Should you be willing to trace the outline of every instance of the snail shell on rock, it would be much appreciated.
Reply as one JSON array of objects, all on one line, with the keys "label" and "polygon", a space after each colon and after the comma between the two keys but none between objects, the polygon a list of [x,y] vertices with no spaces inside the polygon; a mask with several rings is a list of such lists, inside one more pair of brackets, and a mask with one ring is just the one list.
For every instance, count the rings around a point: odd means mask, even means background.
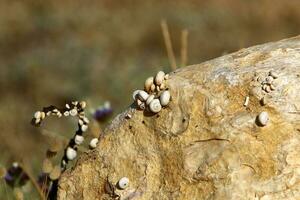
[{"label": "snail shell on rock", "polygon": [[150,77],[146,79],[144,86],[145,91],[150,92],[151,90],[151,85],[153,84],[154,78],[155,77]]},{"label": "snail shell on rock", "polygon": [[164,80],[165,74],[163,71],[159,71],[156,76],[155,79],[155,84],[159,86],[160,85],[161,85]]},{"label": "snail shell on rock", "polygon": [[168,104],[170,101],[171,96],[169,91],[164,91],[160,96],[160,102],[161,106],[165,106],[168,105]]},{"label": "snail shell on rock", "polygon": [[136,96],[139,92],[140,91],[142,90],[135,90],[132,95],[134,101],[135,101],[137,96]]},{"label": "snail shell on rock", "polygon": [[117,187],[122,190],[128,187],[129,183],[129,179],[127,177],[122,177],[119,181],[118,180]]},{"label": "snail shell on rock", "polygon": [[264,111],[259,114],[257,120],[258,118],[258,121],[259,125],[264,126],[266,126],[269,121],[269,116],[267,112]]},{"label": "snail shell on rock", "polygon": [[158,113],[162,108],[162,107],[159,100],[157,99],[153,99],[150,104],[149,107],[151,112],[156,113]]},{"label": "snail shell on rock", "polygon": [[142,101],[146,101],[149,95],[147,92],[141,90],[141,91],[138,92],[137,97],[138,98]]},{"label": "snail shell on rock", "polygon": [[154,95],[149,95],[149,96],[146,101],[146,105],[149,105],[151,102],[155,97]]},{"label": "snail shell on rock", "polygon": [[89,147],[93,149],[96,148],[97,145],[99,141],[98,138],[93,138],[90,142],[89,146],[91,146]]}]

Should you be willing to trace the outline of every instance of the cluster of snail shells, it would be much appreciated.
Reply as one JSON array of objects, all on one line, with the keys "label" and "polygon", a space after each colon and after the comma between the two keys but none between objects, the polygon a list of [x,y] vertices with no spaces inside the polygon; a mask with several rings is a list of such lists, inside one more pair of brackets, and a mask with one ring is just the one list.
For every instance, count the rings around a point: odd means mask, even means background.
[{"label": "cluster of snail shells", "polygon": [[150,77],[146,79],[144,86],[144,90],[137,90],[133,92],[133,98],[137,105],[139,109],[143,110],[147,109],[154,113],[157,113],[161,111],[162,107],[164,107],[168,105],[171,99],[170,91],[166,90],[166,85],[165,81],[167,80],[169,75],[164,73],[163,71],[159,71],[156,75],[155,77]]},{"label": "cluster of snail shells", "polygon": [[[277,79],[279,76],[276,72],[272,71],[271,70],[268,74],[268,76],[261,82],[262,88],[262,90],[268,93],[269,93],[274,90],[275,90],[275,85],[273,81],[275,80],[273,79]],[[260,77],[259,76],[258,81],[260,81]]]}]

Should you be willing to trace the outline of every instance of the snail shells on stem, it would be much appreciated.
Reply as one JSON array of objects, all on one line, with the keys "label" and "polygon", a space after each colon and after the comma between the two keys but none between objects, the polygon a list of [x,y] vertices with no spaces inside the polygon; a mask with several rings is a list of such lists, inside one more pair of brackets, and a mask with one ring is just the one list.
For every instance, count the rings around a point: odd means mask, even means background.
[{"label": "snail shells on stem", "polygon": [[80,135],[76,135],[74,139],[74,142],[78,145],[82,144],[84,140],[84,137]]},{"label": "snail shells on stem", "polygon": [[70,147],[68,147],[66,151],[66,156],[68,160],[74,160],[76,158],[77,154],[76,150]]}]

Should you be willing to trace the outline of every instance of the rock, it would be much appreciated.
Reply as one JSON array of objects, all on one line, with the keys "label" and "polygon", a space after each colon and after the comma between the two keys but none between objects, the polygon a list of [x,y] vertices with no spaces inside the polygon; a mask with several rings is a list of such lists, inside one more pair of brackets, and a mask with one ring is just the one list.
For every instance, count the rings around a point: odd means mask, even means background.
[{"label": "rock", "polygon": [[[59,184],[58,199],[105,199],[111,195],[106,194],[104,188],[107,178],[114,185],[123,177],[128,177],[130,181],[128,188],[114,191],[123,199],[198,199],[229,200],[244,199],[300,199],[300,36],[294,38],[252,47],[199,64],[182,68],[170,73],[170,77],[166,82],[172,97],[171,103],[158,114],[154,115],[148,115],[143,111],[132,108],[117,116],[105,131],[105,137],[100,140],[96,149],[81,156],[75,166],[64,173],[61,178]],[[258,80],[265,80],[271,71],[277,74],[279,78],[273,80],[276,84],[276,90],[267,93],[262,90],[262,83]],[[262,111],[268,112],[270,119],[266,127],[259,126],[255,123],[256,117]],[[247,107],[243,106],[246,95],[250,97],[250,101]],[[267,104],[262,106],[260,101],[264,97],[268,98]],[[131,119],[126,118],[126,113],[131,113]]]}]

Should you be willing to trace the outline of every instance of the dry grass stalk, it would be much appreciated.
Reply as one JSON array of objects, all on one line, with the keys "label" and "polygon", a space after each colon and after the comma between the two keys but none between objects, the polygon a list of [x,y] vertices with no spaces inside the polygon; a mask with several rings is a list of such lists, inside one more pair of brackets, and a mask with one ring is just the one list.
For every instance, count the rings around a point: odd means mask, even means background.
[{"label": "dry grass stalk", "polygon": [[182,29],[181,36],[181,66],[185,66],[187,65],[188,57],[188,31],[189,30],[185,29],[183,31]]},{"label": "dry grass stalk", "polygon": [[166,20],[162,20],[161,23],[162,34],[163,34],[165,44],[168,57],[172,70],[176,70],[177,67],[176,60],[170,36],[168,26]]},{"label": "dry grass stalk", "polygon": [[32,175],[31,171],[22,163],[21,165],[20,163],[22,170],[23,168],[23,170],[27,175],[29,178],[29,179],[33,185],[36,189],[39,194],[39,195],[42,200],[46,200],[45,194],[44,193],[35,179]]}]

